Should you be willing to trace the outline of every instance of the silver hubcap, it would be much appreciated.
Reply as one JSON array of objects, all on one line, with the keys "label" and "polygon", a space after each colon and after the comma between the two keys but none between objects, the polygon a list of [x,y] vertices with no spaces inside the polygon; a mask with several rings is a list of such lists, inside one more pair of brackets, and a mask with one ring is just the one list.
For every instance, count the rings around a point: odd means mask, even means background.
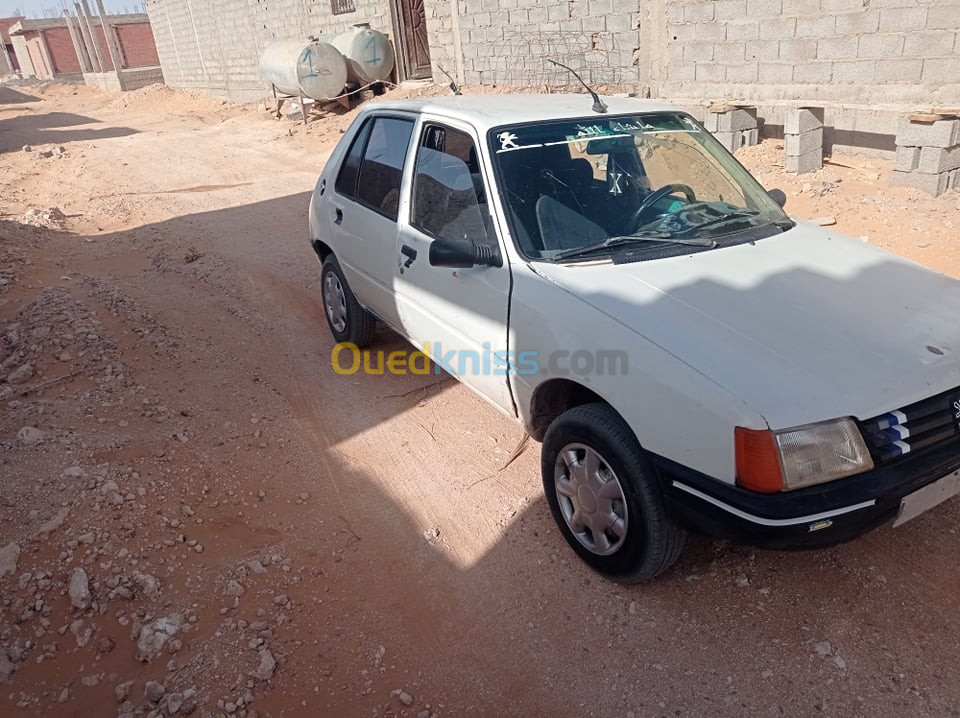
[{"label": "silver hubcap", "polygon": [[615,553],[622,545],[627,534],[628,518],[625,498],[621,484],[613,471],[600,454],[588,446],[576,442],[563,447],[558,456],[555,466],[555,484],[559,506],[566,523],[579,542],[592,553],[603,556]]},{"label": "silver hubcap", "polygon": [[324,283],[324,296],[325,308],[330,322],[336,332],[344,332],[346,325],[346,321],[347,315],[345,293],[339,279],[333,271],[327,273]]}]

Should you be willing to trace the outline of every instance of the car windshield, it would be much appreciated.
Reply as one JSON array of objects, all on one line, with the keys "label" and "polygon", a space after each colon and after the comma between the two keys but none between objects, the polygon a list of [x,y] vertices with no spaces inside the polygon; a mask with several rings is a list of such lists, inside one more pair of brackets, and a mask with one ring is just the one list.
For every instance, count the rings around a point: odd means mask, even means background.
[{"label": "car windshield", "polygon": [[689,116],[677,113],[656,113],[537,123],[496,128],[488,135],[502,197],[515,241],[527,258],[562,260],[628,251],[640,259],[704,251],[766,236],[756,228],[767,227],[775,234],[791,224],[784,212],[746,170],[717,141]]}]

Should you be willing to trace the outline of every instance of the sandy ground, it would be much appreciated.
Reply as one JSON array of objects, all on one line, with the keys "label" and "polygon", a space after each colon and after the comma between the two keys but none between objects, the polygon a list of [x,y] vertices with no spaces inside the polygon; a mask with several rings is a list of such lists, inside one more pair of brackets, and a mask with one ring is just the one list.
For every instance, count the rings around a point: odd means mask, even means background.
[{"label": "sandy ground", "polygon": [[[522,431],[450,379],[436,376],[338,377],[329,366],[330,340],[321,309],[317,263],[306,242],[306,207],[314,179],[351,116],[331,116],[308,127],[156,87],[116,98],[81,86],[0,86],[0,690],[0,715],[532,716],[957,715],[960,711],[960,502],[948,503],[895,531],[887,526],[852,544],[821,552],[774,554],[693,538],[678,565],[652,584],[624,588],[592,574],[563,543],[541,496],[537,444],[504,469]],[[785,177],[776,142],[767,142],[740,155],[765,184],[787,190],[790,211],[799,218],[834,216],[839,229],[960,277],[958,195],[935,199],[887,186],[883,162],[843,156],[814,176]],[[400,348],[403,341],[383,329],[380,347]]]}]

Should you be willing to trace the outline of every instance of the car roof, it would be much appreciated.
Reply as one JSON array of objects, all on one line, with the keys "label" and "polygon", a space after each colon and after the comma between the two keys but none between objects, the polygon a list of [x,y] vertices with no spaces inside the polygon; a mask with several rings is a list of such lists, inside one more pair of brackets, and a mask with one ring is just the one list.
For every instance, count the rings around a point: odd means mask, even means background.
[{"label": "car roof", "polygon": [[482,132],[501,125],[564,119],[581,119],[586,120],[613,115],[671,111],[680,112],[678,108],[662,102],[628,97],[601,97],[608,107],[606,115],[591,111],[592,99],[588,94],[496,94],[492,94],[454,95],[372,103],[363,108],[369,112],[402,111],[443,116],[468,122]]}]

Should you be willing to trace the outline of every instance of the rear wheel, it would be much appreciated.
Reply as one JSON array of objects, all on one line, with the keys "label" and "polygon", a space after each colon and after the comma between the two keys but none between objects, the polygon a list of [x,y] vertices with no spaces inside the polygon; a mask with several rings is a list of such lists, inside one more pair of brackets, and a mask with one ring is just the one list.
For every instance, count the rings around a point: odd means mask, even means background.
[{"label": "rear wheel", "polygon": [[595,570],[618,581],[633,583],[651,579],[663,572],[679,557],[685,542],[685,532],[667,513],[659,483],[646,456],[627,424],[608,404],[594,403],[574,408],[561,415],[549,427],[542,446],[541,465],[545,494],[553,515],[564,537],[578,555]]},{"label": "rear wheel", "polygon": [[323,261],[321,277],[324,310],[331,332],[338,343],[352,343],[359,347],[367,346],[372,340],[376,325],[376,319],[359,304],[352,292],[335,257],[331,254]]}]

